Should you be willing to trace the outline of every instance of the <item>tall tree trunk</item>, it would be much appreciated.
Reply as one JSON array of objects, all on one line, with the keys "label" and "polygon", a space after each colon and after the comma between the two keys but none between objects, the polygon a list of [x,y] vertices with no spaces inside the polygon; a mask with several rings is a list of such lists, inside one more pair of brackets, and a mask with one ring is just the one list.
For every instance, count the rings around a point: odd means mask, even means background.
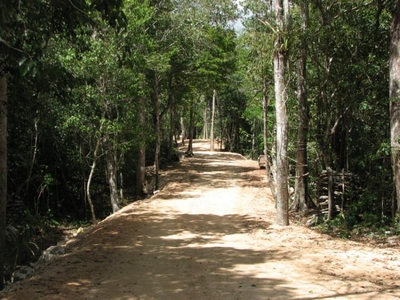
[{"label": "tall tree trunk", "polygon": [[161,121],[159,105],[159,94],[158,96],[159,91],[158,88],[159,78],[156,73],[155,71],[154,73],[154,79],[153,94],[152,98],[153,106],[153,112],[155,120],[155,130],[156,136],[155,155],[154,159],[155,173],[155,184],[154,189],[157,190],[159,189],[159,163],[160,155],[161,133]]},{"label": "tall tree trunk", "polygon": [[[333,111],[330,106],[330,97],[329,93],[328,84],[332,75],[331,72],[331,67],[333,59],[330,55],[333,34],[330,27],[326,26],[327,34],[321,38],[321,62],[318,67],[321,75],[319,81],[318,94],[316,102],[315,123],[316,121],[316,140],[318,144],[317,152],[322,170],[326,170],[331,167],[331,162],[329,144],[330,146],[329,136],[330,136],[332,113]],[[324,7],[322,1],[314,2],[316,4],[321,16],[320,22],[327,25],[327,12]]]},{"label": "tall tree trunk", "polygon": [[[251,137],[252,139],[251,154],[251,158],[253,161],[258,154],[255,149],[256,139],[256,118],[254,118],[253,121],[252,129],[252,133]],[[257,151],[258,153],[258,148]]]},{"label": "tall tree trunk", "polygon": [[[25,200],[26,195],[29,193],[30,185],[31,180],[34,167],[35,166],[38,149],[38,139],[39,135],[38,130],[39,116],[38,116],[37,116],[34,121],[34,133],[32,151],[32,157],[28,174],[26,182],[26,187],[25,192],[23,197]],[[35,211],[37,215],[37,208]],[[38,115],[38,111],[35,113]]]},{"label": "tall tree trunk", "polygon": [[[87,182],[86,191],[86,196],[91,212],[92,220],[93,224],[97,223],[94,207],[92,200],[90,191],[92,179],[93,178],[96,167],[98,156],[98,151],[100,147],[101,143],[101,137],[98,137],[97,139],[95,148],[93,154],[93,159],[89,175]],[[99,133],[100,132],[101,134],[102,129],[102,125],[100,125]]]},{"label": "tall tree trunk", "polygon": [[190,107],[189,125],[189,129],[188,131],[189,135],[188,148],[186,152],[187,155],[189,156],[193,156],[193,145],[194,127],[194,109],[195,104],[193,100]]},{"label": "tall tree trunk", "polygon": [[222,116],[221,107],[222,106],[218,105],[218,109],[219,125],[219,132],[218,136],[219,142],[218,140],[219,149],[217,150],[222,151],[223,139],[223,120]]},{"label": "tall tree trunk", "polygon": [[[138,160],[136,174],[136,195],[140,198],[143,194],[143,188],[145,181],[145,166],[146,162],[145,157],[146,153],[145,140],[145,136],[141,136],[139,139]],[[146,122],[146,109],[145,111],[146,103],[146,99],[142,96],[139,100],[139,110],[138,110],[140,129],[141,127],[142,132],[145,132]]]},{"label": "tall tree trunk", "polygon": [[390,116],[391,138],[393,172],[396,195],[397,203],[397,216],[400,220],[400,0],[397,0],[391,31],[390,58],[390,90],[389,94],[390,98]]},{"label": "tall tree trunk", "polygon": [[287,101],[287,97],[285,75],[287,55],[287,49],[285,49],[285,43],[284,39],[288,38],[287,29],[287,20],[288,12],[283,9],[283,6],[287,7],[285,3],[288,0],[275,0],[274,3],[276,17],[277,29],[278,34],[276,38],[274,60],[275,101],[277,133],[276,144],[276,184],[277,200],[276,205],[278,213],[277,216],[277,223],[284,226],[289,224],[288,203],[289,198],[288,185],[288,176],[289,172],[288,167],[288,157],[287,153],[288,143],[288,120],[286,103]]},{"label": "tall tree trunk", "polygon": [[7,193],[7,80],[6,75],[1,73],[0,76],[0,290],[4,289],[4,276],[5,254],[5,248],[6,250],[5,241],[6,219]]},{"label": "tall tree trunk", "polygon": [[[167,160],[169,162],[173,161],[174,143],[174,135],[175,113],[175,105],[174,96],[172,92],[174,89],[173,83],[173,79],[172,75],[169,79],[168,86],[168,90],[170,91],[168,94],[168,105],[167,109],[169,110],[169,132],[166,134],[168,143]],[[166,110],[163,112],[165,113],[168,111]]]},{"label": "tall tree trunk", "polygon": [[307,189],[308,185],[307,180],[307,144],[308,134],[309,112],[308,99],[306,87],[306,72],[307,50],[307,42],[306,35],[308,19],[308,0],[304,0],[301,2],[302,32],[303,33],[301,46],[298,70],[298,91],[297,95],[298,101],[298,107],[299,123],[297,139],[296,164],[296,170],[295,189],[294,200],[291,207],[292,210],[300,210],[305,211],[308,209],[307,204],[307,196],[308,192]]},{"label": "tall tree trunk", "polygon": [[112,144],[109,139],[108,133],[105,139],[106,155],[106,172],[109,185],[110,197],[111,204],[113,213],[117,212],[120,208],[120,200],[118,192],[117,175],[117,160],[115,150]]},{"label": "tall tree trunk", "polygon": [[172,161],[173,160],[174,146],[174,133],[175,125],[174,127],[175,121],[175,112],[174,105],[171,100],[170,109],[169,107],[170,117],[170,121],[169,138],[168,157],[168,161]]},{"label": "tall tree trunk", "polygon": [[207,113],[208,107],[207,105],[204,109],[203,114],[203,139],[208,139],[208,120]]},{"label": "tall tree trunk", "polygon": [[264,149],[264,154],[266,161],[265,167],[268,179],[268,181],[270,189],[275,201],[277,199],[276,195],[275,182],[273,176],[271,176],[271,167],[269,158],[268,139],[268,109],[269,103],[268,90],[267,81],[265,77],[263,80],[263,127]]},{"label": "tall tree trunk", "polygon": [[216,91],[214,88],[213,93],[212,103],[211,120],[210,138],[210,151],[214,151],[214,133],[215,115],[215,109],[216,95]]},{"label": "tall tree trunk", "polygon": [[185,139],[187,135],[187,130],[184,118],[183,117],[182,115],[180,119],[181,129],[181,134],[182,144],[184,147],[185,143]]}]

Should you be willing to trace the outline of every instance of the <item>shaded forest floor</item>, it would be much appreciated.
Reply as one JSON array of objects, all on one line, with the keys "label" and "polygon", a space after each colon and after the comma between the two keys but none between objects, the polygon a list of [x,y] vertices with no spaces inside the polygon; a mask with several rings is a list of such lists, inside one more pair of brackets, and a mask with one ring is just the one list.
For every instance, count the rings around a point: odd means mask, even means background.
[{"label": "shaded forest floor", "polygon": [[332,238],[305,227],[296,225],[281,227],[274,225],[275,211],[263,169],[259,171],[257,163],[234,153],[210,152],[206,150],[207,143],[197,140],[194,145],[195,157],[182,159],[180,163],[162,173],[163,188],[151,198],[131,204],[68,242],[66,253],[47,263],[40,265],[33,278],[11,285],[0,294],[1,299],[241,299],[400,299],[400,246],[382,248],[351,241]]}]

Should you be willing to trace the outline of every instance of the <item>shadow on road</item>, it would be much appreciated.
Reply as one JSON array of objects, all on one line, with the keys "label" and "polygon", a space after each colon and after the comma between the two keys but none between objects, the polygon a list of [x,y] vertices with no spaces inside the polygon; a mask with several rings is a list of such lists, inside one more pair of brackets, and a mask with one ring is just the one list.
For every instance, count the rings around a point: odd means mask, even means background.
[{"label": "shadow on road", "polygon": [[[252,266],[251,270],[257,270],[256,266],[267,261],[278,261],[289,258],[287,251],[255,251],[241,244],[235,244],[235,238],[231,242],[229,237],[248,232],[245,217],[236,215],[219,216],[211,215],[169,215],[146,213],[136,215],[132,210],[124,212],[124,217],[116,219],[111,223],[102,225],[81,244],[77,251],[65,258],[59,269],[68,273],[92,265],[98,265],[103,275],[99,276],[89,283],[85,277],[75,279],[75,283],[70,286],[74,291],[78,285],[83,293],[95,293],[100,300],[118,285],[121,289],[111,299],[266,299],[262,296],[279,294],[282,299],[289,299],[293,296],[285,281],[274,278],[259,277],[257,273],[239,273],[241,269],[246,270],[246,266]],[[121,245],[115,240],[130,240],[129,244]],[[94,255],[94,251],[102,253],[103,259],[99,260],[98,255]]]},{"label": "shadow on road", "polygon": [[[42,267],[30,281],[15,285],[14,290],[7,299],[41,299],[110,299],[114,300],[153,299],[243,299],[322,299],[330,297],[317,297],[294,281],[303,279],[288,274],[297,257],[296,249],[274,244],[274,238],[282,232],[273,228],[267,219],[255,220],[255,213],[250,216],[239,205],[246,205],[246,192],[266,186],[256,163],[246,160],[238,154],[218,152],[208,152],[203,150],[195,152],[195,157],[183,159],[177,166],[162,173],[164,184],[160,192],[150,199],[129,205],[83,234],[68,246],[66,254]],[[326,285],[317,275],[330,279],[330,274],[305,267],[304,271],[313,275],[313,282],[303,280],[313,288]],[[365,294],[353,291],[350,283],[347,290],[336,293],[324,288],[333,297],[359,297],[370,299],[366,294],[371,290],[365,289]],[[260,227],[264,239],[272,237],[267,246],[252,236]],[[226,214],[213,213],[213,205],[227,206]],[[235,211],[230,204],[243,196],[244,200],[238,204],[242,210]],[[359,278],[347,277],[348,283],[356,282]]]}]

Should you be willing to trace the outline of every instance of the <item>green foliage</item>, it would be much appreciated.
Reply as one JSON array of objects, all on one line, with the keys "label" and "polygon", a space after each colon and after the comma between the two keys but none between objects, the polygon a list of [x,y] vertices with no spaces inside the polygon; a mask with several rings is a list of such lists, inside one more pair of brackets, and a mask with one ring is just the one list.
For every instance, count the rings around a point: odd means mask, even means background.
[{"label": "green foliage", "polygon": [[[388,58],[387,53],[393,6],[388,2],[376,8],[376,2],[358,1],[327,2],[309,2],[309,16],[304,40],[298,3],[294,2],[291,8],[291,29],[287,34],[290,59],[288,64],[291,68],[287,78],[289,82],[288,93],[289,97],[288,104],[290,131],[289,157],[295,157],[298,116],[295,90],[297,82],[296,65],[302,40],[307,41],[307,91],[310,109],[309,139],[308,144],[309,177],[311,185],[309,191],[313,191],[313,183],[323,169],[330,167],[337,170],[347,170],[360,176],[363,193],[356,202],[351,204],[337,220],[342,224],[335,224],[338,228],[349,227],[364,221],[362,216],[366,216],[381,226],[380,219],[391,218],[392,174],[390,155],[388,123],[389,118],[387,85],[388,79]],[[269,4],[250,0],[241,2],[249,18],[244,22],[246,29],[239,38],[244,48],[246,64],[240,65],[243,70],[248,69],[243,75],[246,79],[247,109],[244,115],[249,120],[261,112],[261,95],[262,79],[271,82],[271,62],[273,47],[274,16],[269,15]],[[269,132],[273,132],[272,124],[275,122],[269,116]],[[269,90],[274,90],[270,83]],[[371,214],[377,218],[370,218]]]},{"label": "green foliage", "polygon": [[[15,1],[1,2],[0,29],[0,68],[9,72],[9,155],[10,195],[21,198],[35,218],[52,212],[52,220],[73,220],[89,218],[89,208],[86,201],[85,189],[96,143],[101,142],[91,190],[97,214],[104,216],[110,213],[109,194],[105,172],[105,154],[112,149],[118,163],[117,172],[124,174],[124,188],[133,191],[135,186],[138,148],[147,146],[147,164],[153,164],[156,139],[154,101],[158,100],[162,137],[162,156],[169,154],[171,126],[178,132],[181,116],[187,123],[191,104],[195,108],[194,123],[197,129],[205,126],[202,114],[209,107],[213,89],[217,89],[216,137],[227,138],[227,149],[248,155],[261,153],[266,142],[271,149],[275,141],[274,128],[275,124],[272,59],[274,48],[274,22],[271,18],[269,2],[243,1],[244,10],[249,12],[244,30],[238,38],[229,25],[236,17],[235,4],[231,1],[172,1],[102,0],[88,1],[79,0],[74,2],[24,1],[18,10]],[[326,225],[329,230],[339,229],[339,235],[346,236],[346,231],[361,225],[383,227],[390,223],[392,182],[388,122],[389,118],[387,90],[388,72],[387,55],[392,9],[388,3],[377,13],[375,2],[347,1],[310,2],[310,15],[306,39],[309,58],[307,62],[307,89],[310,107],[308,154],[309,179],[312,184],[324,168],[346,169],[362,177],[362,195],[335,220]],[[289,49],[288,104],[290,131],[289,156],[295,158],[298,117],[296,94],[296,64],[302,39],[301,20],[296,0],[292,6],[292,28],[287,34],[285,49]],[[262,141],[263,96],[268,98],[268,141]],[[146,126],[139,121],[139,111],[145,111]],[[110,149],[103,143],[106,138],[110,141]],[[34,245],[27,243],[26,247],[34,250]],[[144,99],[145,108],[139,102]]]},{"label": "green foliage", "polygon": [[219,86],[226,81],[228,75],[235,71],[235,35],[233,31],[219,27],[207,26],[205,29],[205,35],[207,39],[207,43],[200,53],[197,54],[195,65],[195,69],[197,70],[199,83],[208,85],[210,90]]},{"label": "green foliage", "polygon": [[6,281],[10,281],[13,272],[16,266],[20,265],[24,265],[37,260],[45,249],[52,245],[56,244],[60,239],[62,235],[58,228],[61,224],[53,218],[55,217],[50,210],[45,215],[37,216],[31,214],[28,209],[25,209],[23,213],[23,218],[18,221],[18,224],[9,224],[6,229],[6,251],[5,255],[6,259],[5,272]]},{"label": "green foliage", "polygon": [[323,223],[319,225],[318,225],[317,229],[324,233],[345,239],[346,239],[350,237],[350,231],[348,227],[348,223],[346,217],[345,219],[345,215],[341,213],[336,217],[332,220]]}]

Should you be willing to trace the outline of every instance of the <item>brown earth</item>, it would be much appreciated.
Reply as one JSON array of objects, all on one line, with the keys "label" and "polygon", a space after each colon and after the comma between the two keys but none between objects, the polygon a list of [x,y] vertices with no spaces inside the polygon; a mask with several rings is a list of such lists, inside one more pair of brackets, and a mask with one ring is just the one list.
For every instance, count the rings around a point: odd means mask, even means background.
[{"label": "brown earth", "polygon": [[65,254],[46,264],[41,265],[31,279],[15,283],[0,294],[0,299],[215,299],[400,299],[400,250],[398,245],[381,247],[332,238],[305,227],[293,224],[287,227],[274,226],[275,210],[263,170],[259,170],[256,162],[244,158],[238,154],[206,151],[206,143],[197,140],[194,146],[195,157],[182,159],[180,164],[162,173],[163,188],[151,198],[128,205],[119,211],[69,242]]}]

